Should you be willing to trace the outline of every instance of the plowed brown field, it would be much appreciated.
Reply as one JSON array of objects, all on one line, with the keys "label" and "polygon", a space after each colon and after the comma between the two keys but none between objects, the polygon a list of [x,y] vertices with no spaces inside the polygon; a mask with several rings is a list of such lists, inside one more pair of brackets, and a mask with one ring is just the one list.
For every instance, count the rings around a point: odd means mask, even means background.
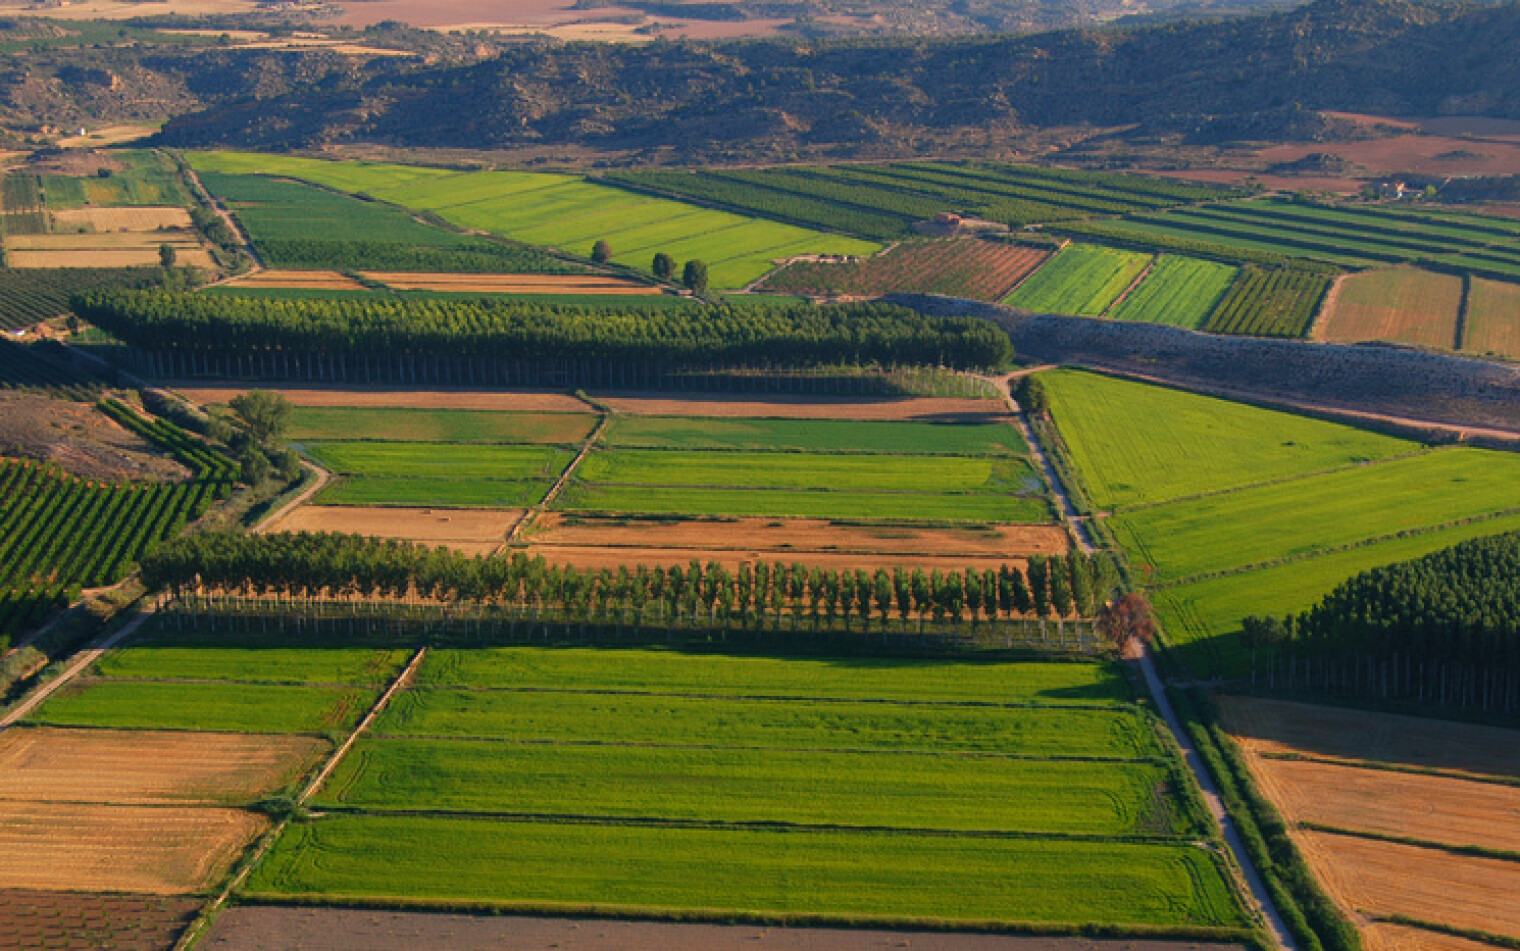
[{"label": "plowed brown field", "polygon": [[1295,836],[1321,883],[1343,907],[1378,917],[1401,914],[1415,919],[1520,938],[1520,863],[1455,855],[1442,851],[1346,836],[1300,831]]},{"label": "plowed brown field", "polygon": [[1520,285],[1483,279],[1473,279],[1462,349],[1478,353],[1493,352],[1510,358],[1520,358]]},{"label": "plowed brown field", "polygon": [[1386,923],[1374,923],[1362,929],[1365,951],[1492,951],[1492,946],[1438,933]]},{"label": "plowed brown field", "polygon": [[256,737],[234,734],[116,731],[27,728],[0,733],[0,800],[134,804],[189,802],[245,803],[276,791],[309,769],[329,746],[324,740],[307,737]]},{"label": "plowed brown field", "polygon": [[996,400],[896,397],[823,398],[803,396],[705,395],[684,400],[660,393],[598,393],[593,396],[617,412],[631,415],[816,419],[956,421],[984,422],[1006,421],[1009,415],[1003,403]]},{"label": "plowed brown field", "polygon": [[474,554],[489,553],[504,544],[508,533],[523,515],[523,509],[488,510],[468,509],[446,510],[406,508],[331,506],[308,505],[299,507],[271,527],[273,531],[353,533],[414,541],[436,546],[441,545]]},{"label": "plowed brown field", "polygon": [[247,811],[201,807],[119,806],[0,802],[0,888],[18,888],[182,894],[202,889],[222,876],[238,854],[268,826],[266,820]]},{"label": "plowed brown field", "polygon": [[168,951],[200,907],[197,900],[143,895],[114,895],[32,890],[0,890],[0,951],[33,951],[40,948],[80,951],[109,948],[121,951]]},{"label": "plowed brown field", "polygon": [[472,274],[399,272],[362,272],[364,277],[400,290],[456,291],[463,292],[616,295],[660,295],[665,292],[661,288],[605,275]]},{"label": "plowed brown field", "polygon": [[1254,757],[1251,765],[1264,790],[1291,820],[1462,846],[1477,846],[1520,853],[1520,788],[1440,776],[1417,775],[1322,763]]},{"label": "plowed brown field", "polygon": [[364,285],[352,278],[335,271],[313,270],[262,270],[230,282],[228,286],[303,289],[339,290],[364,290]]},{"label": "plowed brown field", "polygon": [[1220,699],[1227,729],[1248,747],[1262,752],[1291,753],[1520,778],[1520,732],[1505,729],[1254,698],[1228,697]]},{"label": "plowed brown field", "polygon": [[[281,393],[295,406],[324,407],[458,409],[587,413],[592,408],[572,395],[551,391],[500,391],[413,389],[390,387],[336,386],[290,387],[264,386],[259,388]],[[187,398],[200,404],[222,404],[250,389],[242,386],[202,386],[176,387]]]},{"label": "plowed brown field", "polygon": [[575,517],[552,511],[539,517],[523,537],[534,545],[563,547],[652,549],[677,548],[711,551],[772,552],[787,555],[815,552],[830,554],[860,553],[898,555],[964,555],[1002,557],[1032,554],[1064,554],[1069,543],[1063,530],[1056,526],[988,526],[984,529],[841,524],[819,519],[738,518],[731,520],[693,520],[675,521],[629,518],[604,519]]},{"label": "plowed brown field", "polygon": [[1316,322],[1314,332],[1317,338],[1336,342],[1389,341],[1450,349],[1456,348],[1456,322],[1462,298],[1462,281],[1460,277],[1403,267],[1357,274],[1341,279],[1323,316]]}]

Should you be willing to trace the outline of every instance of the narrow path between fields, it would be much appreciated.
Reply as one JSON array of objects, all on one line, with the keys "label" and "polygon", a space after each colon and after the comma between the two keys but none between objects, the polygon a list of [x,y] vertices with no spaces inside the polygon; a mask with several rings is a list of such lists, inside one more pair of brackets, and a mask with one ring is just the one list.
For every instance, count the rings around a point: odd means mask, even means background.
[{"label": "narrow path between fields", "polygon": [[262,518],[258,524],[250,529],[250,534],[262,534],[271,530],[277,524],[297,508],[306,503],[326,486],[332,476],[328,471],[308,461],[302,460],[302,467],[315,476],[315,480],[297,495],[289,500],[278,509]]},{"label": "narrow path between fields", "polygon": [[70,682],[73,678],[93,664],[118,643],[135,633],[151,616],[154,609],[150,606],[114,633],[107,635],[73,655],[62,673],[52,680],[39,686],[0,719],[0,731],[8,728],[26,718],[54,693]]},{"label": "narrow path between fields", "polygon": [[[294,799],[298,812],[330,776],[358,740],[383,712],[395,695],[413,680],[417,671],[427,654],[426,646],[418,649],[409,662],[395,678],[366,714]],[[192,947],[203,935],[216,914],[226,903],[234,892],[244,883],[291,821],[291,816],[282,819],[262,837],[252,852],[245,858],[236,874],[209,904],[204,907],[175,943],[173,951],[183,951]]]},{"label": "narrow path between fields", "polygon": [[611,422],[611,413],[601,410],[598,424],[582,445],[578,453],[539,502],[528,508],[507,535],[502,545],[495,550],[496,555],[506,551],[521,534],[558,496],[573,477],[576,471],[599,441]]},{"label": "narrow path between fields", "polygon": [[238,219],[218,200],[205,187],[199,178],[198,174],[189,163],[185,162],[183,167],[185,176],[193,190],[197,191],[208,207],[220,217],[228,227],[240,240],[253,265],[250,271],[246,272],[239,277],[265,269],[266,266],[256,250],[249,234]]},{"label": "narrow path between fields", "polygon": [[[1179,747],[1185,762],[1202,792],[1204,800],[1251,893],[1278,947],[1287,951],[1297,951],[1297,945],[1288,931],[1259,873],[1252,863],[1235,826],[1201,757],[1169,703],[1149,645],[1142,644],[1138,663],[1157,709]],[[1010,385],[1011,376],[986,378],[999,387],[1048,483],[1062,518],[1067,525],[1074,541],[1083,552],[1090,554],[1095,550],[1085,525],[1076,513],[1067,490],[1038,440],[1023,411],[1012,397]]]}]

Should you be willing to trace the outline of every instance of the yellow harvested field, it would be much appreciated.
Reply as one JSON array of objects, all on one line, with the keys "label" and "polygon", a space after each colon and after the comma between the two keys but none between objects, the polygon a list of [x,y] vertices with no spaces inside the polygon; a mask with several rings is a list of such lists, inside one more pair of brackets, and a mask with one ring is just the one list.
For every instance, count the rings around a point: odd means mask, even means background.
[{"label": "yellow harvested field", "polygon": [[1449,349],[1456,348],[1456,323],[1462,300],[1462,279],[1458,276],[1431,272],[1409,267],[1364,272],[1341,279],[1327,300],[1324,314],[1315,324],[1315,336],[1319,339],[1338,342],[1387,341]]},{"label": "yellow harvested field", "polygon": [[[156,246],[152,248],[106,250],[56,251],[23,250],[6,252],[7,266],[19,269],[36,268],[110,268],[159,266],[160,260]],[[179,248],[177,252],[177,266],[194,266],[208,269],[216,266],[210,254],[202,248]]]},{"label": "yellow harvested field", "polygon": [[1385,923],[1372,923],[1361,929],[1366,951],[1492,951],[1492,946],[1434,932]]},{"label": "yellow harvested field", "polygon": [[473,554],[488,554],[503,545],[507,535],[523,514],[523,510],[450,509],[446,510],[407,508],[306,505],[298,508],[270,527],[276,531],[353,533],[419,542],[436,546],[445,546]]},{"label": "yellow harvested field", "polygon": [[0,802],[0,888],[52,889],[74,891],[119,891],[155,894],[180,894],[200,890],[219,880],[240,853],[267,828],[267,820],[243,810],[217,808]]},{"label": "yellow harvested field", "polygon": [[1520,853],[1520,788],[1443,776],[1420,775],[1322,763],[1251,756],[1251,768],[1267,794],[1289,820],[1458,846],[1475,846]]},{"label": "yellow harvested field", "polygon": [[89,234],[15,235],[4,238],[7,265],[16,268],[51,268],[159,266],[159,248],[163,243],[175,247],[178,266],[214,267],[214,263],[209,254],[191,234],[181,230],[160,232],[109,232]]},{"label": "yellow harvested field", "polygon": [[[551,391],[503,391],[412,389],[389,387],[336,386],[330,387],[283,387],[275,385],[260,388],[283,394],[293,405],[308,407],[404,408],[586,413],[593,408],[570,394]],[[249,387],[210,387],[193,385],[175,388],[183,396],[201,405],[225,404],[231,399],[247,391]]]},{"label": "yellow harvested field", "polygon": [[1338,708],[1244,697],[1220,697],[1225,728],[1251,751],[1308,755],[1355,761],[1366,761],[1475,774],[1520,778],[1520,731]]},{"label": "yellow harvested field", "polygon": [[1295,835],[1318,879],[1343,908],[1378,917],[1400,915],[1466,930],[1479,930],[1520,939],[1520,863],[1458,855],[1436,850],[1347,836],[1301,831]]},{"label": "yellow harvested field", "polygon": [[494,293],[514,293],[612,295],[660,295],[665,292],[661,288],[605,275],[462,274],[402,272],[362,272],[364,277],[400,290],[419,290]]},{"label": "yellow harvested field", "polygon": [[881,397],[838,398],[778,395],[774,396],[704,394],[700,397],[682,398],[660,393],[619,393],[599,392],[591,395],[617,412],[632,415],[812,419],[900,420],[983,422],[1008,421],[1008,412],[1002,401],[952,398]]},{"label": "yellow harvested field", "polygon": [[353,278],[335,271],[321,270],[261,270],[228,282],[226,286],[243,287],[335,290],[365,290],[364,285]]},{"label": "yellow harvested field", "polygon": [[330,745],[323,739],[296,736],[266,737],[235,734],[24,728],[0,733],[0,799],[128,804],[249,802],[277,791],[310,769]]},{"label": "yellow harvested field", "polygon": [[1481,279],[1473,279],[1462,349],[1476,353],[1493,353],[1501,356],[1520,359],[1520,284]]},{"label": "yellow harvested field", "polygon": [[55,229],[73,231],[84,228],[99,232],[155,232],[161,229],[189,229],[192,224],[188,210],[177,207],[144,207],[78,208],[50,212]]}]

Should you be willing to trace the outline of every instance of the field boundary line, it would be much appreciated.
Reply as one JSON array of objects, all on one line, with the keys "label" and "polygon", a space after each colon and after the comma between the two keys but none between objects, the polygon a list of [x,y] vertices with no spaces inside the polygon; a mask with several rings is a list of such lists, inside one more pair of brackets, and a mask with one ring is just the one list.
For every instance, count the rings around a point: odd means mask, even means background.
[{"label": "field boundary line", "polygon": [[1310,821],[1301,821],[1296,824],[1301,829],[1336,836],[1361,839],[1449,853],[1455,855],[1516,863],[1520,863],[1520,853],[1507,850],[1490,849],[1482,846],[1467,846],[1414,837],[1368,831]]},{"label": "field boundary line", "polygon": [[1160,254],[1153,254],[1148,264],[1130,283],[1100,314],[1100,318],[1111,319],[1111,316],[1123,303],[1150,275],[1155,268],[1160,258]]},{"label": "field boundary line", "polygon": [[1459,352],[1465,350],[1474,279],[1471,273],[1464,271],[1461,276],[1462,288],[1455,322],[1454,337],[1454,349]]},{"label": "field boundary line", "polygon": [[612,413],[580,397],[576,397],[599,412],[598,423],[582,444],[579,451],[544,495],[537,503],[526,508],[522,515],[507,534],[503,543],[496,548],[493,554],[501,554],[508,550],[528,527],[538,518],[558,496],[573,477],[575,472],[599,442],[612,421]]},{"label": "field boundary line", "polygon": [[[418,649],[408,664],[401,670],[360,721],[295,798],[296,808],[302,807],[329,777],[366,729],[379,717],[394,696],[413,679],[428,651],[425,646]],[[185,951],[197,943],[236,889],[245,882],[292,820],[288,814],[272,827],[246,857],[235,875],[210,903],[203,907],[195,919],[181,934],[171,951]]]},{"label": "field boundary line", "polygon": [[304,469],[315,477],[314,482],[284,504],[280,508],[264,517],[251,530],[251,534],[263,534],[273,529],[275,525],[291,514],[298,508],[308,502],[327,485],[331,478],[331,472],[303,458],[301,463]]},{"label": "field boundary line", "polygon": [[104,636],[74,655],[63,672],[51,681],[41,685],[0,718],[0,731],[10,728],[27,717],[52,695],[101,658],[106,652],[141,628],[154,613],[154,608],[148,607],[114,633]]},{"label": "field boundary line", "polygon": [[1057,512],[1075,543],[1083,554],[1092,555],[1096,551],[1086,526],[1081,520],[1048,454],[1040,442],[1023,409],[1013,398],[1009,376],[980,377],[997,388],[1016,425],[1029,448],[1029,457],[1045,478],[1050,496],[1054,498]]}]

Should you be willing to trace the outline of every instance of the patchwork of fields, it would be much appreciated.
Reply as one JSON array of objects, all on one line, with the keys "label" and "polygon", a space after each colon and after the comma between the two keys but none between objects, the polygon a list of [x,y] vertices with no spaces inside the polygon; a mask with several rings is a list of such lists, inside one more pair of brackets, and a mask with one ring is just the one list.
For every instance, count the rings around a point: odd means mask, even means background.
[{"label": "patchwork of fields", "polygon": [[647,270],[655,253],[669,253],[677,262],[698,258],[709,264],[712,287],[740,288],[770,272],[776,259],[809,254],[870,254],[881,249],[879,244],[657,198],[574,176],[541,173],[491,172],[462,173],[388,165],[359,165],[288,157],[225,153],[200,153],[191,157],[197,169],[210,172],[289,176],[434,214],[461,228],[497,233],[521,242],[560,248],[585,258],[599,239],[609,242],[614,261]]},{"label": "patchwork of fields", "polygon": [[1000,301],[1022,280],[1044,262],[1049,253],[1044,249],[977,239],[903,242],[871,258],[846,262],[797,260],[766,278],[756,289],[822,297],[873,297],[896,293],[930,293],[990,301]]},{"label": "patchwork of fields", "polygon": [[1358,571],[1437,550],[1464,538],[1507,530],[1520,521],[1514,486],[1520,475],[1520,460],[1511,454],[1466,448],[1427,450],[1417,444],[1336,425],[1181,392],[1072,371],[1046,374],[1054,416],[1096,507],[1112,512],[1109,523],[1150,592],[1167,632],[1199,674],[1240,674],[1244,653],[1233,635],[1246,615],[1298,612]]},{"label": "patchwork of fields", "polygon": [[1125,291],[1152,265],[1153,256],[1090,245],[1073,244],[1064,248],[1049,262],[1025,281],[1005,301],[1008,305],[1028,311],[1094,317],[1102,316]]}]

